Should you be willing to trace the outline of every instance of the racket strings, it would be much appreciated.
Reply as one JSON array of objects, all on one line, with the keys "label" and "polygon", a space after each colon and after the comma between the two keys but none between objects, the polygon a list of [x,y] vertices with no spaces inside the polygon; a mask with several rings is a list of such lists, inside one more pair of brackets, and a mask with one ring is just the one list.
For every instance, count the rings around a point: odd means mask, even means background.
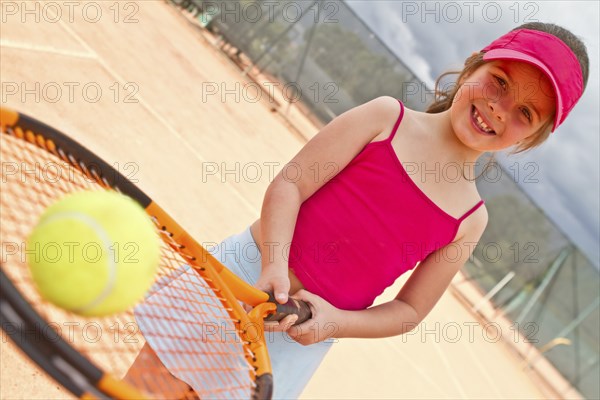
[{"label": "racket strings", "polygon": [[[248,361],[255,356],[242,341],[238,333],[239,321],[232,319],[222,297],[215,294],[212,282],[207,282],[189,266],[194,260],[157,219],[153,217],[161,242],[161,261],[156,281],[143,302],[133,311],[101,318],[84,318],[55,307],[42,299],[35,288],[26,261],[32,253],[26,246],[27,237],[46,208],[66,194],[83,190],[104,190],[108,185],[106,179],[100,176],[94,167],[89,167],[41,136],[26,132],[17,127],[1,134],[2,186],[0,193],[0,231],[2,239],[2,268],[26,299],[48,323],[47,329],[51,329],[103,370],[120,379],[126,376],[128,382],[154,395],[172,398],[196,398],[186,385],[179,387],[172,374],[181,378],[207,381],[205,387],[195,388],[200,396],[214,398],[249,397],[255,373]],[[155,352],[161,355],[160,362],[143,354],[147,340],[153,344]],[[163,362],[169,367],[167,373]],[[130,367],[135,363],[135,371]]]}]

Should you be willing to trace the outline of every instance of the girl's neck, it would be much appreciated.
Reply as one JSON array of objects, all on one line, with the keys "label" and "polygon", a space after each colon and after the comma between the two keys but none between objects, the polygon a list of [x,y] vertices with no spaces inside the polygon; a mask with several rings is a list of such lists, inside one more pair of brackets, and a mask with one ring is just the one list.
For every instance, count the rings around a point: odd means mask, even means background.
[{"label": "girl's neck", "polygon": [[475,163],[484,152],[467,146],[459,139],[451,124],[450,110],[448,110],[435,114],[426,114],[426,124],[428,124],[428,131],[436,135],[445,149],[450,161],[462,163]]}]

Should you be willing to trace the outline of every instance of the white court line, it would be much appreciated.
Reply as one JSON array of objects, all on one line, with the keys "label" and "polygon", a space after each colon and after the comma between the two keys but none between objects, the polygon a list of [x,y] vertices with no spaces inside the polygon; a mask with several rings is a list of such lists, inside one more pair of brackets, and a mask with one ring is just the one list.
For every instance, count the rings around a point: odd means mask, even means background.
[{"label": "white court line", "polygon": [[[476,365],[481,372],[485,380],[488,384],[488,387],[491,387],[498,398],[505,398],[501,393],[493,378],[489,374],[487,368],[481,363],[479,355],[475,354],[471,346],[467,343],[468,344],[464,346],[469,354],[469,355]],[[445,318],[446,323],[456,322]]]},{"label": "white court line", "polygon": [[[188,143],[180,133],[176,130],[147,102],[139,95],[136,97],[141,105],[147,110],[162,124],[166,127],[169,132],[180,140],[183,145],[189,149],[197,159],[203,162],[207,161],[195,148]],[[128,82],[112,69],[88,44],[67,25],[59,18],[59,22],[67,32],[85,48],[89,53],[94,54],[97,62],[110,74],[122,83]],[[247,207],[247,209],[253,212],[257,212],[255,208],[235,187],[232,187],[234,193],[241,201],[243,205]]]},{"label": "white court line", "polygon": [[467,345],[466,347],[471,359],[473,359],[479,370],[488,384],[488,387],[492,388],[495,395],[499,398],[507,398],[502,395],[493,378],[489,374],[486,367],[481,363],[480,358],[472,349],[472,346]]},{"label": "white court line", "polygon": [[390,347],[394,349],[397,354],[401,357],[406,364],[409,364],[412,369],[413,369],[429,383],[429,387],[434,387],[440,392],[438,393],[446,394],[442,388],[430,377],[430,373],[422,368],[409,357],[403,353],[401,349],[397,346],[396,340],[383,339],[387,341],[392,345]]},{"label": "white court line", "polygon": [[31,44],[19,43],[9,40],[0,40],[0,47],[4,47],[30,51],[47,53],[51,54],[60,55],[71,57],[87,59],[93,59],[95,60],[99,57],[94,53],[87,53],[60,49],[52,47],[36,45]]},{"label": "white court line", "polygon": [[432,341],[435,349],[439,355],[442,362],[447,372],[447,376],[450,376],[453,383],[456,388],[460,394],[460,398],[467,399],[467,396],[460,381],[457,377],[453,372],[453,369],[447,357],[444,355],[440,345],[436,341]]}]

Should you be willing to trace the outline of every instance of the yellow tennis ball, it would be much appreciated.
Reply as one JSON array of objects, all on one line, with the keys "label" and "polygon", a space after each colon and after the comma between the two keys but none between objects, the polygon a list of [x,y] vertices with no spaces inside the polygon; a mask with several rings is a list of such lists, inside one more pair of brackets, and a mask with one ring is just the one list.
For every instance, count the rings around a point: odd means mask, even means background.
[{"label": "yellow tennis ball", "polygon": [[124,311],[143,298],[153,281],[159,261],[159,239],[152,222],[141,206],[132,199],[116,192],[102,190],[78,192],[67,196],[47,208],[28,239],[26,253],[33,278],[42,297],[63,308],[85,316],[100,316]]}]

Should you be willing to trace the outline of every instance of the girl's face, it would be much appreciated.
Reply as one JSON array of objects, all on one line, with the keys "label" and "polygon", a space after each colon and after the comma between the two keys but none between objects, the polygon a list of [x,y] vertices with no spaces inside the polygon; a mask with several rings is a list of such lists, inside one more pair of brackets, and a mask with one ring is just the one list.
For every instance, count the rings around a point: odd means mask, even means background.
[{"label": "girl's face", "polygon": [[553,118],[555,110],[555,95],[550,81],[543,72],[531,65],[523,62],[506,60],[495,60],[479,67],[469,76],[465,78],[455,97],[450,111],[452,127],[457,137],[467,146],[480,151],[495,151],[505,149],[532,135]]}]

